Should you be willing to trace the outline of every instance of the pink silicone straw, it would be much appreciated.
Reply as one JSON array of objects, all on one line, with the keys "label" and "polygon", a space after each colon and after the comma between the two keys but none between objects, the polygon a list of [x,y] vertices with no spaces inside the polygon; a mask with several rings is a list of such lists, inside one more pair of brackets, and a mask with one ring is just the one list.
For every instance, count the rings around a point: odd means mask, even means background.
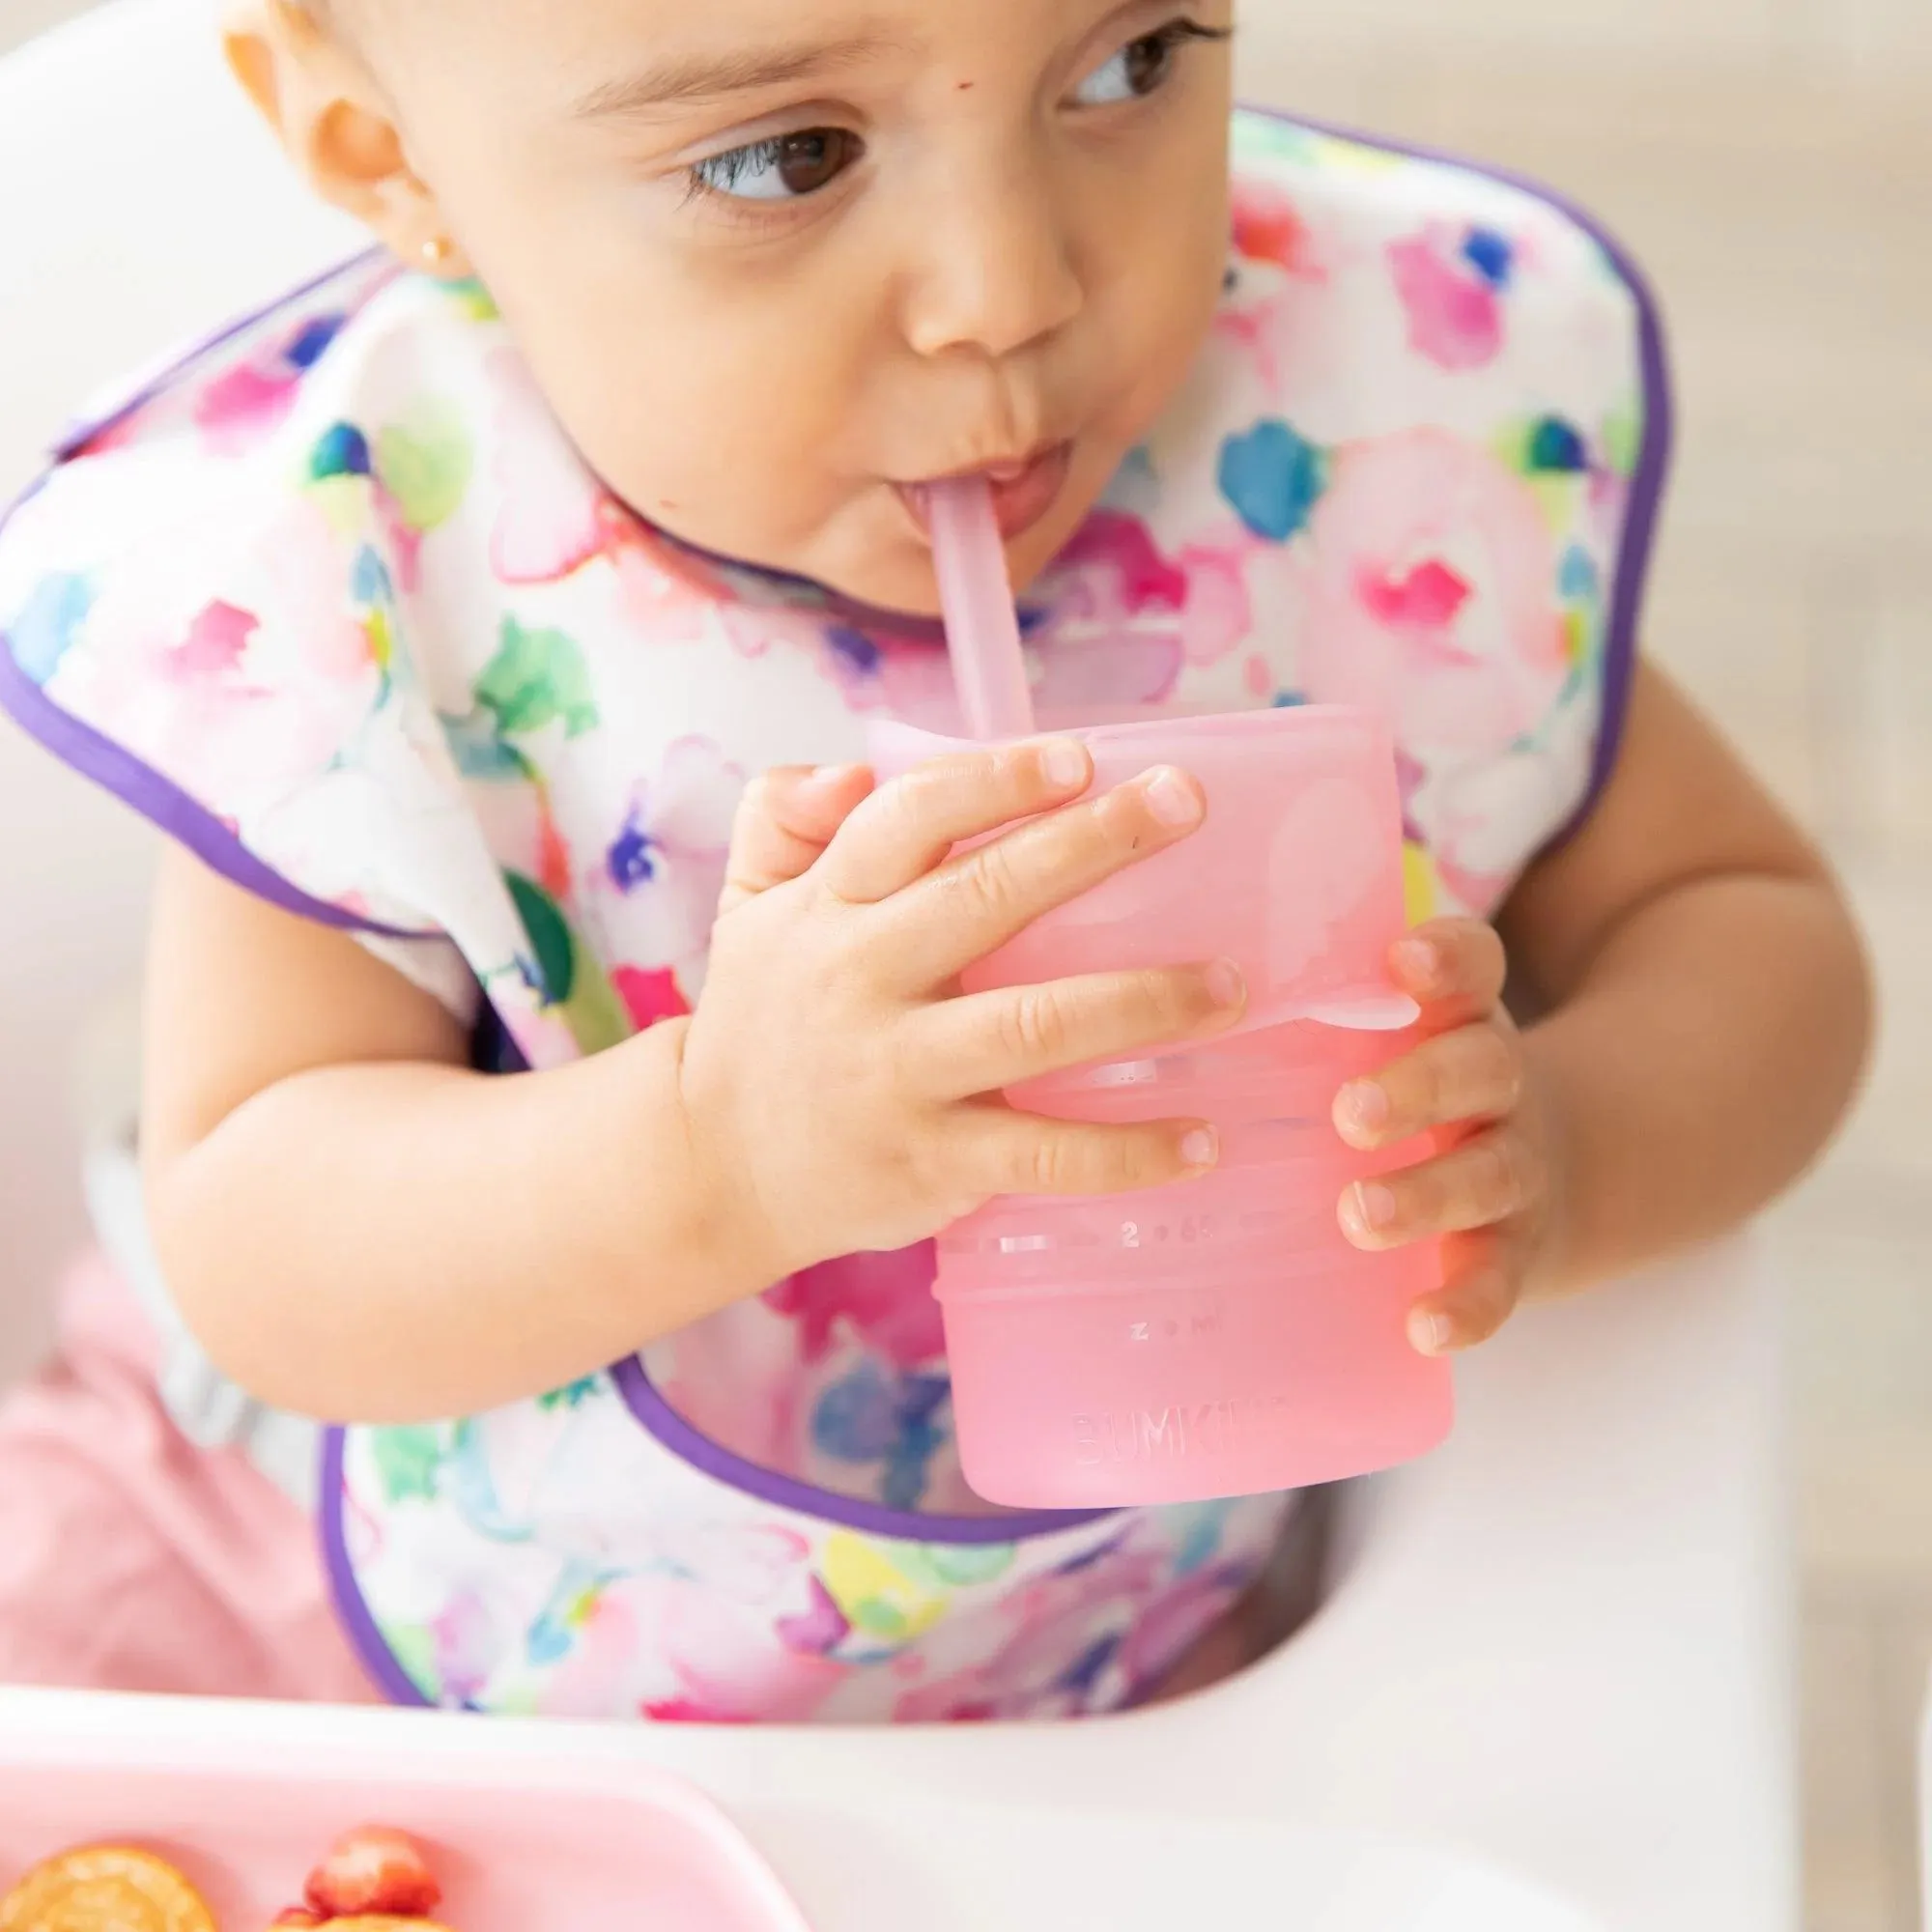
[{"label": "pink silicone straw", "polygon": [[932,484],[928,500],[934,557],[953,673],[969,736],[983,741],[1030,737],[1035,729],[1034,709],[1026,673],[1018,622],[990,488],[982,478],[967,477]]}]

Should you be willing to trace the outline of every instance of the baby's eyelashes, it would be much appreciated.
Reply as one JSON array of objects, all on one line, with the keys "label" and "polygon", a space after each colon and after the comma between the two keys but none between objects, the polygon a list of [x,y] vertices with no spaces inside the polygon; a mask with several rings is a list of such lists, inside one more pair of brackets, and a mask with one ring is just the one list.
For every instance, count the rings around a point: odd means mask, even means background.
[{"label": "baby's eyelashes", "polygon": [[850,130],[829,126],[752,142],[694,163],[687,172],[693,192],[746,202],[781,203],[810,196],[828,186],[859,159],[866,150],[862,138]]}]

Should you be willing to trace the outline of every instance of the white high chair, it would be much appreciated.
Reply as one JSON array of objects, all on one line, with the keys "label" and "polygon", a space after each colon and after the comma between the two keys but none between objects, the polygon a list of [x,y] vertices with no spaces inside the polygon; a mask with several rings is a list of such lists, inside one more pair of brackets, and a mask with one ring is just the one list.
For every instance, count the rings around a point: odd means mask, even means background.
[{"label": "white high chair", "polygon": [[[1147,1927],[1261,1908],[1296,1926],[1577,1931],[1588,1922],[1656,1932],[1776,1932],[1796,1926],[1790,1622],[1776,1298],[1751,1247],[1741,1243],[1582,1302],[1527,1316],[1462,1375],[1463,1419],[1449,1449],[1358,1492],[1347,1512],[1345,1572],[1318,1621],[1245,1678],[1180,1706],[1083,1727],[880,1733],[494,1727],[492,1749],[649,1758],[705,1783],[740,1811],[828,1932],[904,1924]],[[42,446],[89,387],[348,250],[355,232],[305,204],[218,70],[205,0],[124,0],[0,64],[0,491],[25,484]],[[3,727],[0,731],[0,1369],[1,1378],[32,1350],[46,1283],[83,1236],[74,1110],[75,1048],[107,999],[133,981],[149,850],[133,820]],[[403,1714],[224,1710],[0,1692],[0,1752],[72,1753],[104,1737],[150,1758],[195,1741],[270,1737],[291,1751],[451,1759],[477,1751],[473,1720]],[[1508,1869],[1579,1909],[1578,1916],[1479,1875],[1478,1865]],[[126,1069],[110,1038],[93,1105],[99,1114]],[[1363,1833],[1436,1848],[1361,1850]]]}]

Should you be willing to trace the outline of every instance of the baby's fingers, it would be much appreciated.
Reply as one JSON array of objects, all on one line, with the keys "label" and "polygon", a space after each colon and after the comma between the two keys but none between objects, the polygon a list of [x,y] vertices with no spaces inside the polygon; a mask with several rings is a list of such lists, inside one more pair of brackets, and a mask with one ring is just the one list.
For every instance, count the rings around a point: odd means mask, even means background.
[{"label": "baby's fingers", "polygon": [[1340,1217],[1345,1234],[1356,1247],[1370,1251],[1386,1250],[1436,1236],[1466,1232],[1500,1223],[1533,1207],[1542,1198],[1543,1182],[1538,1161],[1524,1137],[1508,1127],[1486,1132],[1437,1158],[1399,1172],[1351,1184],[1341,1197]]},{"label": "baby's fingers", "polygon": [[892,967],[904,984],[925,988],[953,979],[1047,913],[1186,838],[1203,821],[1207,806],[1199,782],[1174,768],[1157,767],[1129,783],[1017,826],[995,840],[958,855],[895,898],[880,925],[892,945]]},{"label": "baby's fingers", "polygon": [[1059,738],[955,753],[933,760],[881,788],[842,831],[829,853],[825,880],[839,897],[856,904],[878,903],[904,890],[942,863],[957,844],[982,838],[1015,822],[1067,804],[1087,790],[1093,776],[1092,756],[1077,740]]},{"label": "baby's fingers", "polygon": [[1523,1068],[1519,1037],[1508,1025],[1490,1020],[1438,1035],[1376,1075],[1351,1081],[1338,1095],[1333,1109],[1336,1129],[1350,1145],[1366,1151],[1393,1146],[1431,1128],[1501,1120],[1514,1111],[1522,1097]]},{"label": "baby's fingers", "polygon": [[1430,1025],[1456,1024],[1492,1010],[1501,1000],[1507,975],[1507,958],[1499,936],[1485,922],[1464,918],[1449,918],[1427,923],[1397,942],[1390,952],[1390,964],[1398,985],[1426,1008]]},{"label": "baby's fingers", "polygon": [[957,1162],[978,1196],[1101,1196],[1141,1191],[1194,1178],[1213,1168],[1219,1159],[1219,1137],[1206,1122],[1172,1122],[1122,1126],[1058,1122],[993,1103],[975,1109],[967,1118]]},{"label": "baby's fingers", "polygon": [[825,768],[786,767],[766,771],[748,787],[735,821],[720,914],[809,871],[853,810],[873,789],[872,774],[862,765]]},{"label": "baby's fingers", "polygon": [[1434,1356],[1459,1352],[1491,1340],[1516,1311],[1522,1294],[1527,1261],[1526,1242],[1518,1230],[1503,1227],[1463,1236],[1443,1243],[1447,1277],[1444,1288],[1417,1300],[1409,1314],[1406,1329],[1412,1346],[1421,1353]]},{"label": "baby's fingers", "polygon": [[936,1095],[951,1100],[987,1094],[1072,1067],[1221,1032],[1238,1021],[1246,1007],[1246,986],[1237,966],[1223,960],[1214,964],[1088,976],[1042,984],[1018,986],[940,1002],[921,1023],[918,1050],[922,1078]]}]

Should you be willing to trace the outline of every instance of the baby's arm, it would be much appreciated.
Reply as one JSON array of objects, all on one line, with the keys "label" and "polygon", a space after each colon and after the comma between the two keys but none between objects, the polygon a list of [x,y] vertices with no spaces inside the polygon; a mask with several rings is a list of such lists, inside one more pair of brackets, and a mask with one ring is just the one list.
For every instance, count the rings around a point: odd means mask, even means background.
[{"label": "baby's arm", "polygon": [[616,1051],[543,1076],[489,1079],[469,1069],[467,1037],[442,1007],[349,938],[272,907],[171,849],[162,860],[149,964],[143,1156],[156,1245],[181,1312],[219,1364],[261,1400],[339,1420],[401,1420],[475,1411],[573,1379],[703,1306],[735,1265],[728,1236],[696,1180],[677,1112],[677,1031],[657,1030]]},{"label": "baby's arm", "polygon": [[915,1243],[998,1192],[1104,1193],[1182,1179],[1213,1161],[1213,1134],[1199,1121],[1108,1127],[1042,1121],[983,1097],[1050,1070],[1225,1030],[1244,1009],[1238,978],[1207,965],[962,997],[957,975],[1052,907],[1188,836],[1204,811],[1193,781],[1161,771],[1091,801],[1086,751],[1066,742],[960,754],[865,798],[866,775],[830,774],[836,830],[821,851],[806,826],[773,823],[773,786],[756,787],[743,820],[698,1010],[566,1069],[504,1078],[470,1072],[462,1030],[428,997],[349,939],[267,906],[177,855],[165,864],[151,952],[144,1159],[156,1249],[182,1312],[219,1366],[265,1402],[337,1421],[389,1421],[469,1413],[566,1383],[818,1260]]},{"label": "baby's arm", "polygon": [[1530,1074],[1550,1093],[1558,1125],[1564,1198],[1546,1269],[1554,1288],[1587,1284],[1728,1229],[1765,1204],[1813,1159],[1842,1116],[1861,1070],[1871,1033],[1871,996],[1864,957],[1852,919],[1825,862],[1706,722],[1659,671],[1639,670],[1616,774],[1579,835],[1534,868],[1509,902],[1502,925],[1513,962],[1548,1012],[1525,1037]]}]

